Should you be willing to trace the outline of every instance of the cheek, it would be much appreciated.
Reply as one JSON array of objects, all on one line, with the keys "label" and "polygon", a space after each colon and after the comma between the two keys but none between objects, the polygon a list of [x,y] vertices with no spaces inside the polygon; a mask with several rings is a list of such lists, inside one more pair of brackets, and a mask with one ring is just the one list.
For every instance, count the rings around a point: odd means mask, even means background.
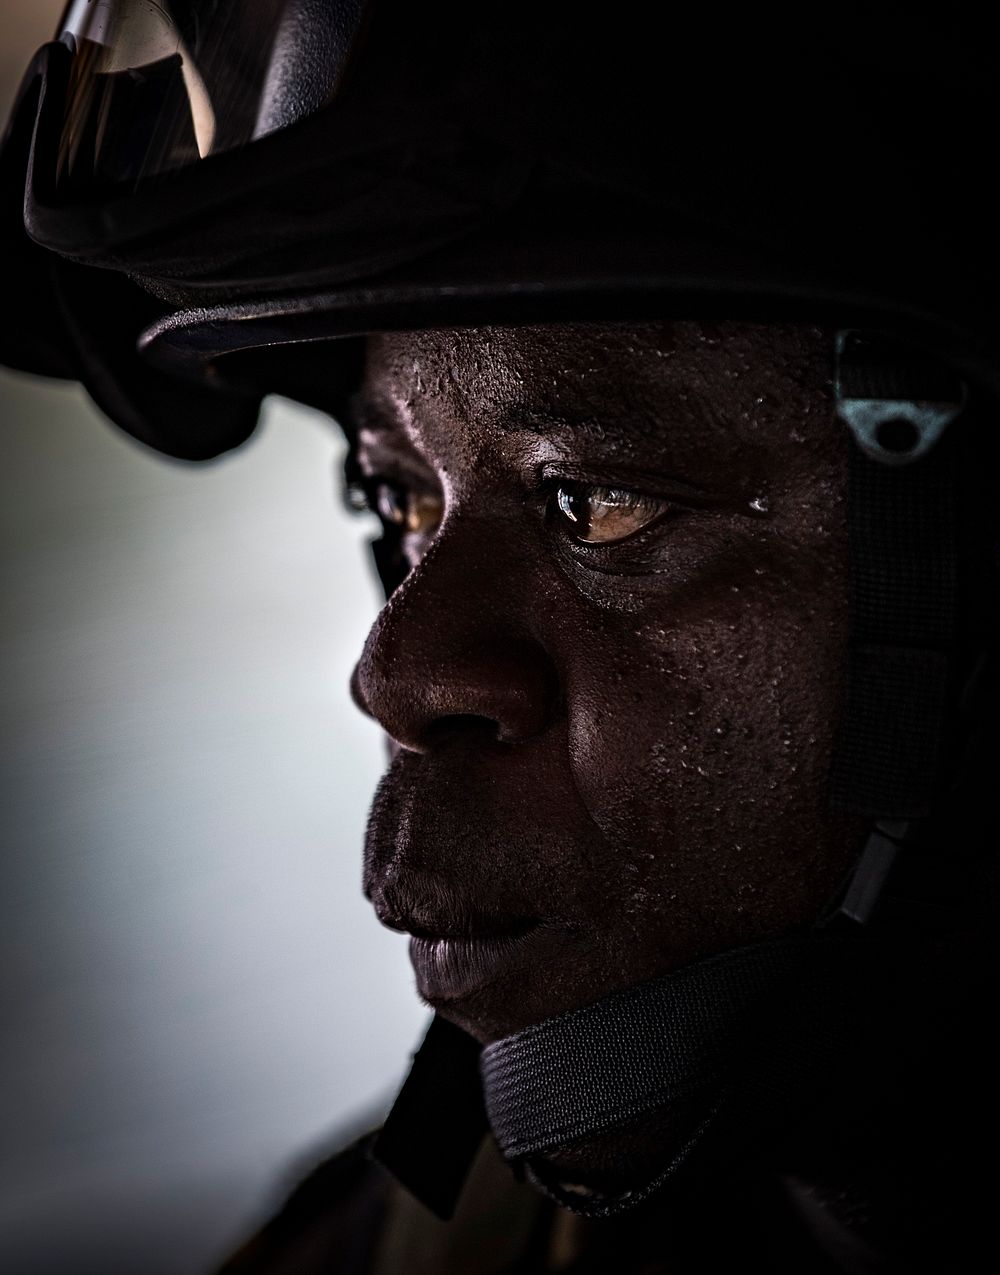
[{"label": "cheek", "polygon": [[827,790],[845,626],[838,607],[813,615],[809,604],[731,590],[709,616],[668,628],[651,615],[628,617],[603,654],[579,669],[578,684],[588,688],[587,699],[570,699],[570,752],[577,788],[594,821],[615,851],[602,886],[635,916],[669,912],[677,925],[686,917],[712,943],[749,912],[763,929],[781,924],[787,912],[806,910],[841,870],[834,845],[840,832],[827,812]]}]

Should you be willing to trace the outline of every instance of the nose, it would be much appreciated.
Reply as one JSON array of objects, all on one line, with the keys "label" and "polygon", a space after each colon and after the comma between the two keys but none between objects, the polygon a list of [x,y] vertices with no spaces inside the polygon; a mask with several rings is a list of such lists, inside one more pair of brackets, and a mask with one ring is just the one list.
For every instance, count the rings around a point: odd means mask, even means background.
[{"label": "nose", "polygon": [[455,731],[484,733],[502,743],[514,743],[542,733],[553,719],[559,694],[555,666],[541,644],[530,632],[532,574],[529,564],[500,560],[490,551],[496,541],[488,537],[475,551],[475,535],[465,532],[472,545],[462,545],[463,529],[454,527],[444,532],[392,595],[375,621],[351,680],[352,697],[402,748],[421,753]]}]

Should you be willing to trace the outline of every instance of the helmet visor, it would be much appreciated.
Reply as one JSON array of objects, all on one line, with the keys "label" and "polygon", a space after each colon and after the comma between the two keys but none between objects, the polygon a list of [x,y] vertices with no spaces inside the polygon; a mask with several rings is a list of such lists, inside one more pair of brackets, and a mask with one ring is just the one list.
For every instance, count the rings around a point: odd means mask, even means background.
[{"label": "helmet visor", "polygon": [[148,178],[194,165],[208,156],[235,149],[288,126],[329,104],[343,84],[371,0],[71,0],[58,33],[74,54],[54,177],[58,196],[79,199],[124,187],[135,189]]}]

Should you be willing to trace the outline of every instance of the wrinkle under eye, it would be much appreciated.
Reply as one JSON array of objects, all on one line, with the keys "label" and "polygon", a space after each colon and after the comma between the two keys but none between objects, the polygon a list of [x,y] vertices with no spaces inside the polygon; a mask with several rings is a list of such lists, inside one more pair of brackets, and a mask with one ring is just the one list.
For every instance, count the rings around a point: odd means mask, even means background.
[{"label": "wrinkle under eye", "polygon": [[667,502],[625,489],[578,483],[561,483],[556,490],[556,504],[560,514],[569,524],[573,536],[581,542],[595,544],[609,544],[623,541],[647,526],[666,512],[670,507]]}]

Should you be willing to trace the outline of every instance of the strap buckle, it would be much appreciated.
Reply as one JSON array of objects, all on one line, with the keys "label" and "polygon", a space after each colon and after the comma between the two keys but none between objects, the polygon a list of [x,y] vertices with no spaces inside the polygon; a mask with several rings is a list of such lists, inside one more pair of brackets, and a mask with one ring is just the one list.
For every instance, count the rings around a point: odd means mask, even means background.
[{"label": "strap buckle", "polygon": [[928,453],[949,425],[964,409],[968,389],[958,375],[935,359],[916,350],[867,333],[847,330],[837,333],[835,390],[837,413],[851,431],[862,451],[874,461],[889,465],[906,465]]}]

